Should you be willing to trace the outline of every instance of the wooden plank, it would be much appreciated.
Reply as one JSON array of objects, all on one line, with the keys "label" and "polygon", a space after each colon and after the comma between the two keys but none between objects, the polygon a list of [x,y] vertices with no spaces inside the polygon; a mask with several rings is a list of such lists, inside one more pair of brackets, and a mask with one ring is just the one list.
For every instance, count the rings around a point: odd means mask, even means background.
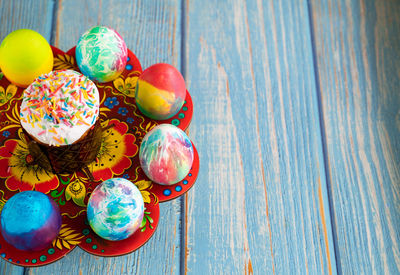
[{"label": "wooden plank", "polygon": [[311,5],[322,106],[326,135],[326,147],[328,155],[329,184],[332,200],[338,251],[338,262],[344,274],[353,273],[396,274],[400,273],[400,211],[399,207],[400,159],[400,96],[399,92],[400,82],[400,4],[396,0],[380,1],[351,0],[347,1],[313,1]]},{"label": "wooden plank", "polygon": [[26,0],[22,0],[20,1],[0,1],[0,39],[1,41],[12,31],[23,28],[33,29],[41,34],[49,41],[51,37],[52,20],[53,14],[54,2],[50,0],[42,0],[34,2]]},{"label": "wooden plank", "polygon": [[[11,32],[18,29],[25,28],[33,29],[41,34],[49,41],[51,37],[51,30],[54,2],[50,0],[32,1],[23,0],[25,1],[0,1],[0,42]],[[0,274],[24,274],[24,268],[10,264],[3,260],[0,260]]]},{"label": "wooden plank", "polygon": [[[97,24],[107,25],[115,29],[122,35],[128,46],[138,57],[144,68],[152,64],[160,62],[167,62],[179,67],[180,63],[179,49],[180,45],[180,3],[176,1],[122,1],[116,0],[104,1],[74,1],[60,1],[57,12],[53,36],[55,45],[66,51],[77,43],[80,35],[89,28]],[[75,274],[160,274],[175,273],[179,271],[180,243],[180,200],[160,204],[160,219],[158,229],[150,241],[136,252],[125,256],[113,258],[101,258],[90,255],[78,248],[61,260],[53,264],[39,268],[29,269],[29,274],[58,274],[62,273]]]},{"label": "wooden plank", "polygon": [[336,274],[336,266],[331,229],[320,128],[307,1],[215,1],[193,0],[185,4],[185,43],[186,51],[185,74],[195,105],[194,118],[190,128],[190,135],[199,150],[201,161],[199,177],[194,189],[186,195],[185,214],[185,273],[196,274],[296,274],[301,273],[324,274]]}]

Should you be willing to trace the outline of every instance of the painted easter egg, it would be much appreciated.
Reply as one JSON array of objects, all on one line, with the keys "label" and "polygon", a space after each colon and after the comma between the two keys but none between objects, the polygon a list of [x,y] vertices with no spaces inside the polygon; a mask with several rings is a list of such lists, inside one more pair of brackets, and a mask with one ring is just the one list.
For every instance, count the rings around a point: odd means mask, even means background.
[{"label": "painted easter egg", "polygon": [[43,193],[35,191],[25,191],[16,194],[9,199],[5,204],[1,213],[1,232],[4,238],[8,243],[21,250],[36,251],[43,249],[50,245],[52,241],[56,238],[60,230],[62,221],[58,205],[53,200]]},{"label": "painted easter egg", "polygon": [[133,183],[126,179],[122,178],[113,178],[103,182],[95,188],[90,197],[87,208],[87,216],[90,226],[96,234],[105,239],[113,241],[123,240],[131,236],[141,225],[144,213],[144,202],[140,191]]},{"label": "painted easter egg", "polygon": [[184,102],[186,95],[186,88],[184,79],[180,72],[176,68],[169,64],[159,63],[160,64],[155,64],[146,69],[138,78],[135,97],[138,108],[147,117],[158,120],[164,120],[172,117],[180,110]]},{"label": "painted easter egg", "polygon": [[155,127],[149,132],[144,137],[140,147],[139,157],[141,167],[147,176],[154,182],[164,185],[172,185],[184,179],[189,172],[193,163],[193,146],[187,135],[179,128],[170,124],[162,124]]},{"label": "painted easter egg", "polygon": [[77,63],[81,72],[93,80],[102,83],[111,81],[117,78],[125,68],[127,61],[128,54],[127,51],[127,47],[121,36],[114,30],[108,27],[102,26],[95,26],[84,33],[78,41],[75,54]]},{"label": "painted easter egg", "polygon": [[43,36],[33,30],[25,29],[20,29],[15,31],[14,31],[5,37],[0,46],[0,69],[8,80],[18,86],[22,87],[26,87],[32,83],[39,75],[50,72],[53,66],[53,56],[51,48],[49,44]]}]

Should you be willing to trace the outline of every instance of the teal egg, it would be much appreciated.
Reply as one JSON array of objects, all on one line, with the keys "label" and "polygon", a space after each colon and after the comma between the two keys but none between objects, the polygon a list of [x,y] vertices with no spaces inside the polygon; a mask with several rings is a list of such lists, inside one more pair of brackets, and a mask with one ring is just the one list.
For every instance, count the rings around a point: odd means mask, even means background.
[{"label": "teal egg", "polygon": [[126,66],[128,54],[126,44],[120,35],[114,30],[108,27],[102,26],[95,26],[83,34],[78,41],[75,53],[78,66],[81,72],[92,80],[102,83],[111,81],[117,78],[122,73]]}]

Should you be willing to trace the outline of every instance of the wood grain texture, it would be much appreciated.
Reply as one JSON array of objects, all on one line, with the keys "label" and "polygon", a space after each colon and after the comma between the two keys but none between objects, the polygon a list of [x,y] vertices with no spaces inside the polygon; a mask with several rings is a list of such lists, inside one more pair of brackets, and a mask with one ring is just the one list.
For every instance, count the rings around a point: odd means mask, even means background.
[{"label": "wood grain texture", "polygon": [[[80,35],[92,26],[100,24],[110,26],[120,33],[128,46],[138,57],[144,68],[152,64],[160,62],[167,62],[179,67],[180,63],[179,49],[180,45],[180,3],[176,1],[125,1],[76,1],[58,1],[53,34],[55,45],[65,51],[77,44]],[[90,255],[78,248],[63,259],[53,264],[44,267],[29,269],[29,274],[137,274],[162,274],[175,273],[179,271],[180,243],[180,199],[160,205],[160,219],[158,228],[150,241],[136,252],[126,256],[111,258],[103,258]]]},{"label": "wood grain texture", "polygon": [[[51,37],[51,30],[54,2],[50,0],[42,0],[38,1],[0,1],[0,42],[12,31],[23,28],[28,28],[37,31],[49,41]],[[10,264],[1,259],[0,262],[0,274],[24,274],[24,268]]]},{"label": "wood grain texture", "polygon": [[353,273],[400,274],[400,210],[399,206],[400,182],[400,79],[400,3],[394,0],[382,1],[351,0],[347,1],[317,1],[311,0],[311,4],[316,51],[324,123],[326,127],[326,147],[328,155],[329,185],[332,197],[338,252],[338,263],[344,274]]},{"label": "wood grain texture", "polygon": [[212,1],[194,0],[185,3],[185,51],[186,55],[185,72],[187,83],[195,104],[194,118],[190,128],[190,136],[200,150],[201,166],[198,180],[193,189],[186,195],[185,214],[185,272],[191,274],[294,274],[302,273],[321,274],[336,274],[336,266],[331,229],[320,127],[307,2],[303,1]]},{"label": "wood grain texture", "polygon": [[34,30],[38,32],[48,40],[50,40],[51,36],[52,20],[54,8],[54,2],[50,0],[42,0],[33,2],[24,0],[25,1],[0,1],[0,41],[11,32],[18,29],[25,28]]}]

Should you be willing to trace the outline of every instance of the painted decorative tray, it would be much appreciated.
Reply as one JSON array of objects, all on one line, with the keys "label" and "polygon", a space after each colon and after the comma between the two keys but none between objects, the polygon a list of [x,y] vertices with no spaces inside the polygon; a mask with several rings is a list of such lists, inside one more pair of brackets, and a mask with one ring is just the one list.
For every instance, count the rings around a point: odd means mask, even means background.
[{"label": "painted decorative tray", "polygon": [[[23,90],[10,83],[6,78],[0,75],[0,210],[11,196],[18,192],[29,190],[35,190],[48,194],[60,207],[62,218],[62,227],[56,240],[48,248],[35,252],[28,252],[17,249],[7,243],[0,233],[0,256],[11,263],[23,266],[37,266],[51,263],[61,258],[78,246],[89,253],[101,256],[118,256],[132,252],[140,247],[150,239],[156,229],[159,218],[159,202],[170,200],[180,196],[192,187],[196,180],[199,169],[199,156],[194,146],[194,162],[190,172],[184,180],[172,186],[163,186],[149,181],[140,167],[138,153],[141,140],[147,132],[160,123],[170,123],[184,130],[189,126],[193,113],[193,103],[188,91],[186,100],[180,111],[173,118],[163,121],[156,121],[143,116],[137,108],[134,100],[136,81],[142,70],[139,60],[129,49],[128,61],[123,74],[112,82],[97,84],[100,95],[100,116],[103,129],[103,140],[97,160],[90,164],[88,168],[92,175],[92,179],[82,172],[58,175],[47,172],[36,163],[28,148],[27,140],[20,126],[19,113]],[[98,184],[112,177],[122,177],[133,181],[141,192],[145,203],[145,213],[140,229],[129,238],[122,241],[107,241],[97,236],[91,229],[86,220],[86,204],[91,193]],[[65,53],[52,46],[54,58],[54,70],[69,69],[79,71],[75,61],[75,47]]]}]

